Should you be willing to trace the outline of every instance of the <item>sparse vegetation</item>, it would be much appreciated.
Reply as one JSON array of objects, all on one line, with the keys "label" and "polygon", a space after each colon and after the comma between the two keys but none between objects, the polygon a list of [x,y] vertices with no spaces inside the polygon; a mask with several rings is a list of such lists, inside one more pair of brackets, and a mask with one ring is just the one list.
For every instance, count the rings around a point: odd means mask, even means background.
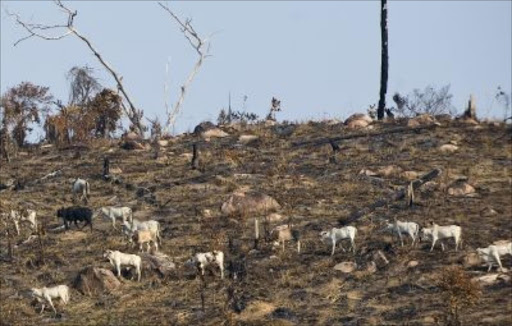
[{"label": "sparse vegetation", "polygon": [[[58,284],[71,284],[78,272],[88,265],[111,269],[108,262],[98,258],[106,248],[135,253],[107,221],[96,220],[93,232],[57,231],[56,209],[71,204],[68,179],[79,175],[91,181],[90,207],[94,208],[115,203],[132,207],[136,219],[158,219],[162,227],[162,252],[172,257],[177,266],[176,273],[164,276],[143,268],[141,283],[130,281],[127,273],[117,292],[86,297],[72,287],[70,304],[56,307],[65,324],[175,324],[179,325],[260,324],[389,324],[433,325],[451,310],[450,295],[454,296],[459,320],[484,325],[509,325],[511,283],[481,288],[478,309],[465,303],[476,302],[476,290],[467,283],[468,277],[485,273],[486,267],[463,268],[463,276],[443,271],[444,267],[455,265],[474,248],[486,246],[495,239],[511,239],[510,183],[512,153],[508,127],[483,124],[477,129],[453,123],[411,134],[389,133],[378,136],[348,139],[340,143],[337,164],[329,162],[330,145],[297,147],[293,144],[352,132],[340,126],[315,123],[297,125],[298,132],[284,136],[276,134],[273,127],[249,125],[245,129],[265,140],[252,146],[234,147],[241,132],[233,132],[229,137],[200,143],[201,154],[208,162],[204,171],[190,170],[190,157],[184,157],[198,141],[196,136],[185,135],[161,148],[161,155],[169,158],[165,164],[153,158],[153,149],[119,150],[117,140],[93,139],[78,155],[74,148],[47,148],[37,154],[26,151],[9,163],[1,161],[0,184],[14,177],[26,183],[24,190],[4,190],[0,192],[0,209],[28,206],[37,211],[46,234],[33,242],[23,243],[29,234],[26,228],[19,237],[13,231],[0,238],[0,314],[5,324],[43,324],[56,322],[46,314],[41,315],[22,294],[27,288]],[[410,184],[400,173],[379,177],[368,177],[358,174],[364,168],[376,171],[388,165],[394,165],[423,174],[438,166],[444,173],[430,185],[415,191],[415,205],[410,209],[403,200],[382,206],[353,223],[358,229],[355,254],[338,250],[331,259],[329,248],[319,242],[319,233],[346,220],[352,212],[372,204],[376,199],[386,198],[392,189]],[[424,242],[414,248],[404,247],[387,235],[376,232],[376,219],[413,220],[424,227],[431,218],[440,225],[461,224],[465,248],[456,253],[450,241],[444,252],[437,248],[429,254],[430,243]],[[283,221],[266,221],[266,215],[221,216],[219,208],[232,192],[244,187],[273,196],[282,206]],[[218,269],[206,270],[205,283],[183,264],[193,253],[222,249],[226,257],[226,277],[221,281]],[[274,251],[267,234],[275,226],[290,221],[301,232],[302,248],[300,256],[290,245],[285,252]],[[478,197],[449,197],[443,188],[463,174],[469,174],[477,189]],[[118,168],[122,183],[107,182],[102,178],[103,158],[108,154],[111,169]],[[447,156],[430,147],[456,138],[461,150]],[[366,269],[378,249],[384,253],[390,263],[373,272]],[[361,268],[352,274],[344,274],[332,268],[341,261],[353,261]],[[260,216],[262,236],[254,251],[254,216]],[[60,168],[62,175],[35,183],[30,182]],[[491,205],[500,215],[480,216],[481,207]],[[371,132],[383,132],[395,126],[377,122]],[[0,234],[5,235],[12,225],[0,224]],[[512,260],[506,256],[502,262],[505,267],[512,266]],[[411,261],[417,261],[416,267],[408,267]],[[442,285],[436,275],[440,275],[446,286]],[[149,195],[138,196],[138,189]],[[206,208],[211,214],[201,214]],[[493,146],[484,145],[493,140]]]}]

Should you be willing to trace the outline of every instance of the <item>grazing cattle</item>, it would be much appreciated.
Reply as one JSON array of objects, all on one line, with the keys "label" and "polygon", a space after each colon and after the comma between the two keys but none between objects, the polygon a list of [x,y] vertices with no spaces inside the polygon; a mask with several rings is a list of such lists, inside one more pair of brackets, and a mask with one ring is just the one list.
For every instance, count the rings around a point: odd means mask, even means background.
[{"label": "grazing cattle", "polygon": [[357,229],[352,226],[348,226],[341,228],[333,228],[329,231],[322,231],[320,234],[321,240],[327,243],[332,243],[332,249],[331,256],[334,255],[336,244],[339,241],[341,249],[345,252],[345,251],[341,244],[340,240],[349,239],[351,243],[352,251],[355,252],[355,244],[354,240],[357,233]]},{"label": "grazing cattle", "polygon": [[123,222],[123,232],[128,238],[130,243],[132,242],[132,238],[135,231],[140,230],[147,230],[151,232],[155,237],[158,241],[161,247],[161,238],[160,234],[161,230],[160,224],[158,221],[152,220],[144,221],[142,222],[134,218],[131,224],[127,222],[128,221]]},{"label": "grazing cattle", "polygon": [[115,223],[117,219],[121,219],[123,221],[123,225],[127,220],[131,224],[133,219],[132,209],[129,207],[103,207],[99,210],[103,217],[112,221],[113,228],[116,229]]},{"label": "grazing cattle", "polygon": [[148,230],[136,230],[133,235],[133,238],[132,236],[134,242],[139,245],[139,250],[142,251],[143,244],[147,244],[147,252],[151,251],[150,250],[150,242],[154,243],[155,248],[155,252],[158,251],[158,245],[157,241],[156,234],[155,234]]},{"label": "grazing cattle", "polygon": [[116,271],[118,277],[121,277],[121,266],[124,265],[134,267],[136,271],[137,279],[140,283],[141,275],[141,264],[142,260],[140,256],[132,254],[126,254],[119,251],[106,250],[103,257],[108,259],[111,265],[115,267]]},{"label": "grazing cattle", "polygon": [[18,235],[20,234],[19,223],[22,222],[28,222],[33,230],[37,230],[37,226],[36,211],[30,209],[26,209],[26,210],[21,212],[15,210],[11,210],[9,214],[9,218],[11,219],[15,227],[15,229]]},{"label": "grazing cattle", "polygon": [[384,229],[384,231],[388,231],[398,235],[399,239],[403,248],[403,242],[402,233],[410,236],[412,240],[411,246],[414,246],[416,240],[419,234],[420,227],[418,223],[412,222],[402,222],[397,220],[393,223],[386,222]]},{"label": "grazing cattle", "polygon": [[[431,239],[432,243],[430,251],[433,251],[436,242],[441,239],[450,238],[454,238],[455,244],[455,250],[456,252],[461,241],[461,227],[456,225],[442,226],[436,225],[438,224],[433,224],[433,226],[429,228],[423,228],[421,232],[420,241],[422,241],[425,239]],[[442,243],[442,249],[444,252],[444,246]]]},{"label": "grazing cattle", "polygon": [[88,197],[90,193],[90,187],[89,182],[83,179],[78,178],[73,181],[72,188],[72,193],[75,199],[78,195],[80,200],[84,200],[84,198],[86,203],[88,201]]},{"label": "grazing cattle", "polygon": [[195,265],[200,271],[202,276],[205,274],[205,268],[211,264],[215,263],[219,267],[221,274],[221,279],[225,278],[224,277],[224,254],[222,251],[218,251],[214,250],[215,251],[204,253],[198,253],[193,257],[188,260],[185,264],[190,266],[191,265]]},{"label": "grazing cattle", "polygon": [[285,247],[285,242],[293,240],[297,242],[297,250],[300,254],[301,248],[300,235],[298,231],[293,229],[291,225],[281,225],[276,227],[271,231],[270,235],[276,239],[275,245],[279,246],[280,243],[282,243],[282,249],[284,253]]},{"label": "grazing cattle", "polygon": [[93,212],[90,208],[77,206],[72,206],[74,207],[62,208],[57,211],[57,217],[62,218],[65,226],[66,230],[69,230],[69,224],[74,222],[78,229],[77,221],[83,221],[85,222],[82,228],[89,225],[92,232],[92,220]]},{"label": "grazing cattle", "polygon": [[40,313],[40,314],[44,312],[45,304],[48,304],[53,310],[56,315],[57,312],[53,304],[52,299],[56,299],[60,298],[65,305],[69,302],[69,287],[65,285],[59,285],[57,286],[48,288],[44,287],[40,289],[34,288],[31,289],[31,294],[38,302],[42,303],[42,307]]},{"label": "grazing cattle", "polygon": [[501,261],[500,256],[508,255],[512,255],[512,242],[503,241],[501,242],[496,242],[492,245],[486,248],[477,248],[477,252],[481,259],[488,264],[488,273],[491,269],[494,263],[499,266],[499,270],[503,271],[503,267]]}]

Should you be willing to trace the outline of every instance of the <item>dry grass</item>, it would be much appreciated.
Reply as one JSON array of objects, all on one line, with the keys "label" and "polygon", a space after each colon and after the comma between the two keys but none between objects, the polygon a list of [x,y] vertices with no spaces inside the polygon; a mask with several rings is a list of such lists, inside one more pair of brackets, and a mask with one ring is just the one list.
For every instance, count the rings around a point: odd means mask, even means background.
[{"label": "dry grass", "polygon": [[[443,319],[445,305],[434,276],[441,268],[459,263],[464,254],[499,239],[512,239],[512,155],[510,129],[484,125],[482,130],[453,125],[418,133],[389,135],[341,142],[336,164],[329,163],[330,146],[293,148],[292,143],[347,133],[340,125],[306,123],[298,126],[290,137],[276,135],[271,127],[247,127],[261,139],[254,144],[240,147],[236,144],[240,133],[202,145],[203,171],[191,171],[189,161],[179,155],[190,152],[194,138],[186,136],[161,149],[166,161],[151,160],[151,151],[123,151],[113,143],[92,144],[89,149],[50,149],[21,156],[10,164],[1,163],[0,181],[15,177],[27,181],[64,167],[62,176],[16,191],[1,192],[0,209],[22,206],[37,209],[39,218],[47,232],[43,237],[44,265],[40,260],[38,243],[21,244],[31,232],[22,226],[22,236],[13,236],[14,260],[8,258],[7,237],[0,237],[0,324],[11,325],[59,324],[68,325],[150,325],[161,324],[192,325],[358,325],[427,325]],[[138,219],[159,219],[163,228],[163,252],[174,257],[178,267],[177,274],[163,279],[144,271],[141,284],[123,278],[121,289],[115,294],[86,297],[72,289],[70,305],[56,307],[61,314],[56,320],[48,310],[42,316],[24,295],[26,289],[61,283],[71,284],[79,269],[87,265],[111,268],[100,256],[106,248],[131,252],[119,232],[113,231],[107,221],[97,220],[92,233],[88,230],[63,232],[50,231],[59,224],[55,216],[56,208],[72,204],[68,179],[78,176],[88,178],[92,189],[90,207],[118,204],[130,205]],[[395,165],[407,170],[425,172],[437,167],[444,171],[436,191],[420,190],[417,195],[418,206],[408,210],[403,203],[395,203],[379,209],[354,224],[359,228],[356,255],[338,250],[332,258],[329,249],[318,241],[318,231],[334,226],[353,211],[406,184],[407,180],[398,173],[377,181],[357,175],[363,167],[375,171],[388,165]],[[303,237],[303,253],[299,255],[290,244],[285,252],[271,250],[271,243],[261,241],[259,252],[252,252],[252,216],[230,219],[220,216],[219,207],[231,192],[243,186],[272,196],[284,207],[280,213],[290,218]],[[447,243],[448,250],[429,253],[425,243],[413,249],[397,246],[397,240],[378,232],[378,218],[394,218],[426,224],[431,218],[441,225],[455,223],[463,227],[464,252],[454,253],[452,241]],[[509,325],[512,321],[512,284],[483,287],[478,309],[470,306],[462,319],[484,325]],[[227,265],[245,260],[246,274],[241,279],[221,281],[217,269],[207,273],[204,293],[205,311],[201,306],[201,282],[182,264],[192,253],[214,249],[224,250]],[[391,263],[373,274],[361,271],[347,276],[332,269],[337,262],[351,260],[364,267],[375,250],[383,250]],[[445,191],[446,187],[460,175],[467,176],[479,194],[474,198],[450,198]],[[122,170],[120,177],[133,187],[107,183],[101,179],[102,157],[109,154],[112,164]],[[135,196],[137,186],[151,189],[159,204],[170,202],[163,208]],[[460,150],[450,155],[441,154],[436,146],[456,139]],[[479,212],[488,205],[498,212],[496,216],[482,217]],[[471,275],[484,273],[484,266],[465,270]],[[406,268],[411,259],[420,262],[416,268]],[[212,217],[202,217],[202,209],[212,210]],[[503,258],[504,265],[512,268],[512,258]],[[242,308],[241,314],[233,310],[233,301]],[[381,123],[376,130],[394,127]],[[5,235],[6,227],[0,223],[0,234]],[[228,288],[234,289],[234,298],[230,298]],[[244,177],[234,177],[238,174],[250,174]]]}]

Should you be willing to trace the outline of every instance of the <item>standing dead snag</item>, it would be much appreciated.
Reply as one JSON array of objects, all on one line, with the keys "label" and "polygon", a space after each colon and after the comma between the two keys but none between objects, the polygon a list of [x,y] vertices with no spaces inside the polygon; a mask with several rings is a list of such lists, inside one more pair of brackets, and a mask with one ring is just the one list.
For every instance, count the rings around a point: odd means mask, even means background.
[{"label": "standing dead snag", "polygon": [[379,102],[378,104],[377,115],[378,119],[380,120],[384,119],[385,107],[385,97],[387,92],[388,74],[389,65],[388,46],[388,32],[387,15],[387,11],[388,7],[387,0],[381,0],[381,23],[380,21],[381,29],[381,70]]},{"label": "standing dead snag", "polygon": [[110,178],[110,161],[108,156],[106,156],[104,157],[103,168],[103,177],[106,181],[107,180]]},{"label": "standing dead snag", "polygon": [[419,188],[427,182],[432,180],[436,178],[442,174],[442,170],[437,168],[419,178],[413,181],[407,186],[402,188],[388,197],[379,199],[369,206],[354,212],[345,220],[339,220],[339,223],[343,225],[348,225],[368,214],[373,211],[377,208],[385,206],[392,202],[401,200],[407,197],[407,189],[412,187],[412,191]]},{"label": "standing dead snag", "polygon": [[191,167],[193,171],[194,170],[199,169],[199,153],[197,149],[197,144],[193,144],[193,155],[191,163]]},{"label": "standing dead snag", "polygon": [[168,132],[172,125],[173,129],[175,122],[183,104],[187,88],[191,83],[198,72],[205,58],[208,57],[210,46],[208,38],[202,39],[197,33],[191,24],[192,20],[191,19],[187,19],[183,22],[177,15],[173,13],[169,7],[160,2],[157,4],[170,14],[173,19],[180,25],[182,32],[199,56],[198,60],[186,80],[180,88],[180,94],[177,101],[171,111],[167,111],[168,119],[165,128]]},{"label": "standing dead snag", "polygon": [[[73,11],[62,4],[61,0],[54,0],[55,4],[64,12],[69,16],[66,24],[56,25],[49,25],[24,22],[18,14],[7,12],[9,16],[15,17],[16,23],[25,29],[30,34],[14,42],[14,46],[18,45],[21,42],[30,38],[35,37],[45,40],[59,40],[64,38],[69,35],[74,35],[86,44],[100,62],[116,81],[118,89],[121,92],[128,103],[129,109],[122,105],[127,115],[138,134],[143,135],[145,128],[142,121],[143,111],[137,109],[126,91],[122,82],[122,78],[103,57],[87,38],[78,31],[74,25],[74,19],[77,14],[77,10]],[[58,36],[52,36],[45,33],[50,30],[59,30],[62,29],[67,30]]]}]

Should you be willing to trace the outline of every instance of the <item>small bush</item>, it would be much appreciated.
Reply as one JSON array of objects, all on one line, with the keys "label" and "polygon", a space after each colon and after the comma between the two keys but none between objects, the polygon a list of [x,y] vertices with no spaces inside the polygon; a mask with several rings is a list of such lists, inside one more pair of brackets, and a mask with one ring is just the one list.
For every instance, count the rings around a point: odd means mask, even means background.
[{"label": "small bush", "polygon": [[460,310],[466,307],[471,306],[477,303],[480,297],[481,293],[480,287],[477,282],[473,281],[469,275],[459,266],[450,266],[445,268],[444,268],[438,278],[437,285],[442,291],[443,298],[447,304],[448,315],[447,318],[447,325],[462,325],[460,318]]}]

